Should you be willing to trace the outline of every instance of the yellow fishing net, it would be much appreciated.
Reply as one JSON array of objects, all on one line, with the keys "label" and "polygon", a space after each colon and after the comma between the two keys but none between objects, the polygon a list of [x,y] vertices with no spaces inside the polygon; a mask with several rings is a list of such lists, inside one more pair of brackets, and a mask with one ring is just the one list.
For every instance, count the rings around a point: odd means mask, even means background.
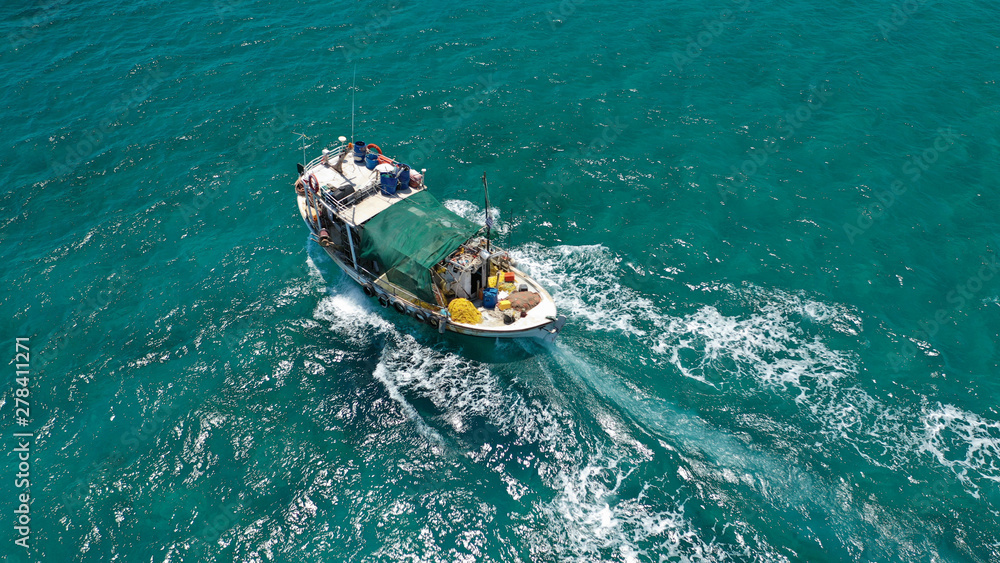
[{"label": "yellow fishing net", "polygon": [[448,310],[452,320],[459,323],[470,324],[477,324],[482,322],[482,315],[477,309],[469,300],[462,298],[456,298],[449,303]]}]

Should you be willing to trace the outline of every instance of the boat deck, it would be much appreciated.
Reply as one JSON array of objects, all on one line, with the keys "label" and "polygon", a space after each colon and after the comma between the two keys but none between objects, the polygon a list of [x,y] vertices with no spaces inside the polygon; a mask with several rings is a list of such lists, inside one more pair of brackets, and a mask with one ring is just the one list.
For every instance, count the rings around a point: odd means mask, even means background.
[{"label": "boat deck", "polygon": [[363,194],[361,200],[353,204],[333,206],[333,210],[340,219],[352,225],[361,225],[396,203],[422,190],[421,188],[404,187],[392,195],[383,194],[379,188],[379,176],[376,171],[367,169],[364,165],[355,165],[352,154],[348,154],[342,165],[342,174],[333,168],[338,156],[331,153],[329,157],[329,164],[315,163],[305,170],[307,174],[314,174],[321,186],[333,191],[348,186],[353,187],[356,193]]},{"label": "boat deck", "polygon": [[[505,325],[503,319],[503,312],[497,308],[491,309],[483,308],[481,299],[476,299],[472,301],[482,315],[483,319],[481,323],[475,324],[458,323],[452,320],[453,324],[464,328],[502,332],[518,332],[529,328],[541,326],[549,323],[552,317],[557,316],[557,311],[554,301],[549,293],[536,282],[515,268],[515,284],[519,285],[523,283],[528,285],[530,291],[538,294],[541,299],[539,304],[527,311],[526,316],[518,319],[510,325]],[[506,297],[506,292],[500,292],[498,302]]]}]

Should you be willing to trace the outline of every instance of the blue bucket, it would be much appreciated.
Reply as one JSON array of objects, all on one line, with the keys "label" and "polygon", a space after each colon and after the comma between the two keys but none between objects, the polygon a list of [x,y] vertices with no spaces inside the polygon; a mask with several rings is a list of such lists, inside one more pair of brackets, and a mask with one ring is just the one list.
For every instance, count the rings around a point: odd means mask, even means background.
[{"label": "blue bucket", "polygon": [[409,186],[410,178],[410,167],[405,164],[400,164],[400,168],[399,172],[397,176],[398,180],[398,185],[400,189],[405,189]]},{"label": "blue bucket", "polygon": [[496,307],[498,298],[498,290],[495,288],[487,288],[483,290],[483,300],[482,298],[483,307],[487,309],[493,309]]},{"label": "blue bucket", "polygon": [[381,192],[385,195],[392,195],[396,193],[397,183],[397,178],[391,173],[382,173],[380,176]]},{"label": "blue bucket", "polygon": [[364,163],[365,156],[367,151],[366,144],[362,141],[356,141],[354,144],[354,160],[356,164]]},{"label": "blue bucket", "polygon": [[374,170],[378,164],[378,153],[368,153],[365,157],[365,165],[368,170]]}]

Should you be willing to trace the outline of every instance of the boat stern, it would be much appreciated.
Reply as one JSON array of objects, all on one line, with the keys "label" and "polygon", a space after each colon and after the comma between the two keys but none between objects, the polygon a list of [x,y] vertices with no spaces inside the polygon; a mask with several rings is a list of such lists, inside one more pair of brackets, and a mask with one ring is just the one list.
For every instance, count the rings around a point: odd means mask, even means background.
[{"label": "boat stern", "polygon": [[557,336],[558,336],[566,322],[566,318],[563,314],[556,317],[548,317],[552,322],[539,328],[543,333],[541,339],[546,342],[554,342]]}]

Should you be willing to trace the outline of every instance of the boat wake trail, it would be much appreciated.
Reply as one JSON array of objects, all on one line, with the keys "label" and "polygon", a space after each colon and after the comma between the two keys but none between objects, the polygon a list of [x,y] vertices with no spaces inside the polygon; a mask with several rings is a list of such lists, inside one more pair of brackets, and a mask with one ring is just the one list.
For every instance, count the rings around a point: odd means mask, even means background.
[{"label": "boat wake trail", "polygon": [[[488,500],[490,519],[472,510],[463,518],[480,524],[451,524],[478,538],[469,545],[522,553],[526,559],[638,561],[666,557],[684,561],[775,561],[834,556],[849,560],[868,555],[907,561],[937,553],[940,538],[920,529],[941,516],[935,499],[964,490],[971,498],[997,475],[997,424],[950,406],[889,404],[858,383],[858,358],[829,344],[858,334],[861,325],[855,312],[798,295],[723,285],[698,291],[719,301],[713,305],[696,305],[688,315],[670,316],[650,298],[620,283],[616,261],[603,246],[541,248],[531,245],[514,250],[521,265],[551,289],[562,311],[576,319],[584,340],[569,330],[555,346],[497,343],[501,357],[510,345],[531,350],[521,361],[488,363],[472,360],[425,328],[378,308],[344,277],[320,303],[314,317],[347,345],[378,350],[372,375],[428,448],[406,464],[397,480],[425,482],[409,499],[412,517],[451,522],[439,499],[444,474],[450,496]],[[949,486],[911,495],[919,503],[905,517],[872,498],[884,484],[827,468],[855,456],[884,471],[892,484],[927,483],[943,465],[958,478]],[[711,409],[696,413],[668,391],[683,381],[695,381],[739,416],[714,417]],[[443,536],[423,546],[388,537],[380,556],[448,553]],[[624,337],[627,356],[646,356],[649,369],[631,370],[614,354],[599,354],[601,346],[620,347]],[[753,313],[724,313],[732,300]],[[387,502],[365,510],[404,510]],[[769,537],[797,538],[771,546]]]},{"label": "boat wake trail", "polygon": [[[550,248],[527,244],[513,251],[521,266],[550,289],[561,311],[571,317],[556,353],[565,369],[587,379],[590,385],[655,434],[673,436],[682,452],[700,452],[712,460],[716,471],[755,475],[786,474],[771,483],[760,481],[761,494],[800,485],[804,474],[788,475],[788,459],[800,466],[842,466],[812,477],[817,490],[805,495],[774,499],[777,507],[801,502],[824,513],[843,503],[839,496],[864,485],[878,491],[885,483],[870,483],[841,472],[855,462],[884,471],[908,499],[913,516],[932,519],[943,516],[935,499],[963,490],[969,499],[979,499],[983,490],[995,490],[1000,471],[1000,435],[998,423],[924,396],[901,398],[861,380],[860,354],[841,350],[864,350],[861,315],[849,307],[824,303],[813,297],[750,285],[711,284],[690,288],[697,293],[690,303],[670,306],[683,314],[671,315],[652,298],[626,285],[618,258],[602,246],[562,246]],[[735,438],[726,439],[706,431],[705,423],[675,413],[657,394],[691,386],[683,381],[696,381],[714,399],[703,416],[732,430],[730,435],[752,437],[773,450],[773,464],[756,448],[748,453]],[[863,529],[870,509],[859,498],[852,514],[840,514],[848,528]],[[631,349],[631,354],[604,354],[592,338],[603,332],[611,349]],[[883,532],[908,528],[885,514],[875,519]],[[586,350],[595,351],[608,367],[597,369],[580,359]],[[1000,517],[995,499],[976,506]],[[883,546],[887,553],[901,554],[908,547]],[[574,341],[574,329],[588,333],[584,340]],[[813,506],[823,491],[830,491],[821,505]],[[982,540],[995,543],[998,538],[987,534]],[[705,443],[714,443],[717,450],[706,449]]]},{"label": "boat wake trail", "polygon": [[[455,519],[456,506],[438,506],[425,500],[441,494],[443,475],[448,475],[448,495],[473,495],[480,499],[465,518],[483,526],[465,530],[485,545],[500,543],[529,559],[580,561],[637,561],[668,557],[680,561],[721,561],[746,552],[748,547],[719,542],[710,525],[696,523],[685,512],[684,503],[691,493],[677,490],[685,483],[659,473],[652,450],[634,435],[627,422],[576,383],[565,380],[565,369],[545,355],[507,364],[486,364],[465,358],[438,344],[428,345],[383,319],[383,314],[345,281],[319,303],[314,318],[354,346],[384,342],[372,375],[435,453],[429,458],[412,451],[406,454],[418,479],[428,483],[407,498],[413,512],[430,521]],[[443,544],[419,547],[401,539],[388,538],[379,554],[392,557],[445,551]],[[485,479],[487,490],[503,492],[504,500],[493,500],[492,512],[503,512],[490,522],[483,522],[478,507],[496,494],[481,491]],[[401,510],[396,499],[383,510]]]},{"label": "boat wake trail", "polygon": [[379,315],[373,310],[365,306],[363,293],[348,287],[341,287],[344,292],[329,296],[320,302],[314,315],[315,319],[327,322],[331,329],[356,344],[368,343],[374,338],[394,340],[396,345],[387,345],[383,350],[380,358],[372,374],[375,379],[383,384],[390,398],[398,404],[403,415],[414,423],[420,434],[431,446],[439,450],[445,446],[445,440],[432,426],[425,421],[417,409],[407,401],[400,389],[398,380],[410,370],[409,358],[400,358],[400,351],[415,345],[412,337],[399,333],[390,322]]},{"label": "boat wake trail", "polygon": [[[836,552],[839,548],[849,555],[862,545],[866,554],[876,553],[883,557],[903,560],[936,551],[932,541],[920,537],[919,528],[898,519],[891,511],[868,503],[843,482],[832,482],[751,445],[666,401],[625,385],[620,377],[583,359],[580,353],[559,343],[553,351],[553,355],[566,372],[574,374],[612,403],[618,406],[639,425],[682,453],[676,471],[684,479],[697,484],[698,497],[701,502],[717,502],[724,513],[731,513],[731,520],[725,524],[739,530],[740,535],[769,537],[774,530],[759,529],[766,523],[747,524],[754,519],[745,517],[763,503],[788,517],[786,525],[807,544],[814,542]],[[760,554],[763,560],[779,560],[785,557],[760,540],[749,553]],[[824,524],[835,523],[835,530],[854,538],[870,538],[857,541],[857,546],[844,545],[838,536],[826,530]],[[906,538],[882,541],[880,538]]]}]

